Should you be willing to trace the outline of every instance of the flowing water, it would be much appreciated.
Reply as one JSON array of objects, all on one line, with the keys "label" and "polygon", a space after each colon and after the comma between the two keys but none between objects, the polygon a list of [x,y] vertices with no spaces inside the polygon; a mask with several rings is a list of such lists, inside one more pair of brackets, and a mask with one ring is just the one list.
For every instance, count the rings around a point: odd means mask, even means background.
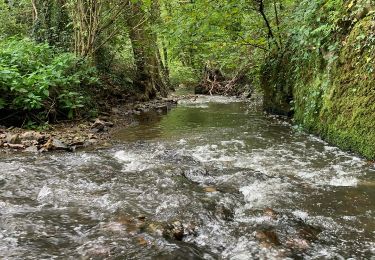
[{"label": "flowing water", "polygon": [[120,142],[113,148],[96,151],[35,155],[1,156],[0,164],[0,258],[5,259],[288,259],[375,259],[375,168],[373,164],[330,145],[313,136],[298,132],[287,122],[265,115],[249,103],[233,99],[217,97],[201,97],[194,101],[185,100],[166,115],[151,113],[140,116],[138,123],[118,133],[117,137]]}]

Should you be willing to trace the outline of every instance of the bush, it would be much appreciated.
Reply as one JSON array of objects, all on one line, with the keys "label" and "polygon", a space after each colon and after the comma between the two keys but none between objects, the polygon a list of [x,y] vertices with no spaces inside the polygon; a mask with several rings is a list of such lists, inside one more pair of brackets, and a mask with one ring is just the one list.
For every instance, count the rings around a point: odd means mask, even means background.
[{"label": "bush", "polygon": [[26,114],[38,114],[41,120],[45,120],[51,111],[57,112],[61,115],[71,118],[77,114],[77,109],[83,107],[86,100],[82,86],[91,84],[96,81],[95,70],[84,61],[80,60],[72,53],[62,53],[46,44],[38,44],[29,39],[24,39],[20,40],[13,38],[0,41],[0,109],[16,111],[22,110]]}]

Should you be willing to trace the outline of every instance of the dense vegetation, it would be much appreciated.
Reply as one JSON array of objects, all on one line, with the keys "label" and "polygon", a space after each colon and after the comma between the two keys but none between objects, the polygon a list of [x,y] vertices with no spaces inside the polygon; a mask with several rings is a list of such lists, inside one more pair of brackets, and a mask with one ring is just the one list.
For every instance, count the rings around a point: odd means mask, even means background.
[{"label": "dense vegetation", "polygon": [[325,139],[346,149],[356,151],[370,158],[375,158],[375,32],[375,14],[374,1],[303,1],[297,6],[293,23],[302,25],[291,30],[288,47],[282,52],[275,53],[269,57],[263,67],[263,88],[265,92],[265,108],[270,111],[285,114],[293,114],[296,123],[305,129],[320,135]]},{"label": "dense vegetation", "polygon": [[304,0],[300,1],[288,0],[187,0],[127,0],[22,0],[16,1],[0,0],[0,97],[1,123],[7,122],[12,117],[26,124],[49,122],[58,119],[94,114],[98,108],[93,105],[99,99],[122,101],[134,97],[141,100],[147,100],[159,96],[166,96],[170,90],[181,84],[205,87],[208,83],[210,92],[214,88],[231,88],[238,83],[263,90],[265,95],[265,109],[272,112],[293,115],[297,124],[349,149],[356,150],[369,157],[375,157],[374,136],[375,108],[374,91],[375,21],[373,0]]}]

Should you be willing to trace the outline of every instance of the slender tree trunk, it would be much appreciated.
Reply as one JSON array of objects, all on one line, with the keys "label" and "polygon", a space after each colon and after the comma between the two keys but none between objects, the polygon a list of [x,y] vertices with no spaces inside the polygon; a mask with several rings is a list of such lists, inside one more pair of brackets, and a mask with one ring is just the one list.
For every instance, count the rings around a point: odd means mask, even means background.
[{"label": "slender tree trunk", "polygon": [[169,65],[168,54],[168,50],[163,40],[162,42],[163,56],[165,71],[168,78],[169,78],[170,74]]},{"label": "slender tree trunk", "polygon": [[167,87],[162,78],[158,56],[159,50],[157,44],[157,37],[150,27],[149,21],[145,13],[141,8],[140,3],[133,3],[129,1],[130,15],[126,20],[129,31],[129,35],[132,45],[136,69],[135,84],[144,96],[144,99],[149,99],[154,98],[158,94],[165,96],[168,94]]},{"label": "slender tree trunk", "polygon": [[[170,86],[169,74],[168,63],[168,55],[167,48],[165,44],[164,39],[160,40],[161,48],[161,50],[160,49],[157,40],[158,42],[158,35],[154,32],[150,32],[154,35],[151,37],[155,39],[156,47],[156,55],[158,59],[159,65],[159,70],[162,74],[162,79],[166,87],[169,88]],[[154,0],[152,3],[150,13],[151,20],[155,25],[162,26],[163,22],[161,18],[161,13],[159,0]],[[162,49],[163,55],[163,59],[161,56],[161,51]]]},{"label": "slender tree trunk", "polygon": [[279,41],[280,46],[282,49],[283,44],[282,39],[280,27],[280,22],[278,10],[277,6],[277,2],[278,1],[274,0],[273,1],[275,16],[275,23],[276,21],[277,30]]},{"label": "slender tree trunk", "polygon": [[38,18],[38,11],[37,6],[35,0],[31,0],[31,2],[33,9],[32,16],[33,14],[33,23],[35,23]]}]

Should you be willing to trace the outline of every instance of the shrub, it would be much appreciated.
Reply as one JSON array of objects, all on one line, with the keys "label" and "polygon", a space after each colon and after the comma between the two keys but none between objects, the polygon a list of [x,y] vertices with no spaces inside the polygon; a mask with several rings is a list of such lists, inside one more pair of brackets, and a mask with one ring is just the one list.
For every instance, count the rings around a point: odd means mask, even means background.
[{"label": "shrub", "polygon": [[86,99],[84,95],[84,89],[82,86],[92,84],[96,82],[95,71],[93,67],[89,66],[87,62],[79,59],[72,53],[63,53],[47,44],[38,44],[29,39],[25,39],[19,40],[15,38],[0,41],[0,109],[5,110],[18,111],[23,110],[25,115],[32,114],[38,114],[41,120],[47,119],[49,112],[54,111],[69,118],[77,114],[78,108],[83,107]]}]

